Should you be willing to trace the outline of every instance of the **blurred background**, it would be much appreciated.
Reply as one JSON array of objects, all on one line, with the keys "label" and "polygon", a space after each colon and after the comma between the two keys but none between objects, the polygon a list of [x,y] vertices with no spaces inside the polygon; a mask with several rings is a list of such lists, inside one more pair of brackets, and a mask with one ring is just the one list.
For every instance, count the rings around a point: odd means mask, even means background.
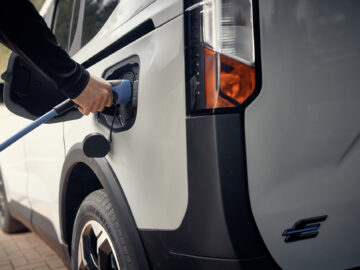
[{"label": "blurred background", "polygon": [[[7,66],[8,61],[11,51],[1,44],[0,45],[0,74],[2,74],[5,70]],[[38,10],[40,10],[41,7],[45,1],[46,0],[30,0],[36,8]],[[2,82],[2,80],[0,77],[0,82]]]}]

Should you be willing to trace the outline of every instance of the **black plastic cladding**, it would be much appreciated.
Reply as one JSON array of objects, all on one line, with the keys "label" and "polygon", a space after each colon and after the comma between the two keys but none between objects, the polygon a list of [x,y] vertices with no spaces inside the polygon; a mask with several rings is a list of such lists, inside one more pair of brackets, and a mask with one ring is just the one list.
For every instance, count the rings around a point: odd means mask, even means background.
[{"label": "black plastic cladding", "polygon": [[57,236],[56,230],[50,220],[39,213],[15,201],[11,200],[9,203],[9,209],[12,216],[20,221],[30,230],[34,232],[48,245],[52,248],[65,264],[66,266],[70,266],[70,259],[69,255],[67,251],[67,246],[60,243]]},{"label": "black plastic cladding", "polygon": [[90,58],[81,64],[86,68],[87,68],[95,64],[105,58],[109,56],[113,53],[130,44],[136,40],[149,33],[154,30],[155,30],[155,27],[153,21],[149,19],[130,31],[118,40],[113,43]]},{"label": "black plastic cladding", "polygon": [[[273,269],[279,269],[268,252],[257,229],[251,210],[247,183],[243,121],[243,114],[223,114],[189,117],[186,122],[188,174],[188,207],[182,223],[178,229],[171,231],[141,231],[141,235],[147,250],[150,259],[155,269],[217,269]],[[255,268],[259,265],[263,265],[263,268]]]},{"label": "black plastic cladding", "polygon": [[[186,99],[187,103],[186,108],[187,115],[203,115],[229,113],[241,112],[259,95],[262,85],[261,55],[260,50],[260,34],[259,15],[258,0],[253,0],[253,20],[254,38],[255,60],[255,88],[253,93],[244,103],[237,107],[233,108],[200,109],[192,109],[194,103],[191,97],[195,94],[195,91],[199,91],[199,97],[196,102],[200,102],[199,106],[204,105],[204,62],[203,47],[200,43],[200,37],[201,29],[199,29],[201,24],[201,17],[199,12],[185,12],[184,20],[185,38],[185,69],[186,91],[187,92]],[[201,1],[199,0],[185,0],[185,10],[189,7]],[[195,90],[195,83],[199,83]],[[197,82],[193,79],[197,77]],[[196,75],[198,71],[200,75]]]},{"label": "black plastic cladding", "polygon": [[[144,248],[133,216],[119,181],[117,178],[110,165],[105,158],[90,158],[85,155],[83,151],[83,147],[81,143],[77,143],[71,147],[67,154],[62,170],[61,177],[59,194],[60,202],[59,211],[61,223],[60,226],[62,240],[66,241],[68,233],[72,232],[67,230],[69,224],[69,220],[66,220],[67,210],[68,189],[69,181],[72,174],[72,170],[76,165],[81,164],[87,166],[96,177],[106,192],[114,209],[115,214],[123,233],[124,241],[127,243],[129,255],[132,259],[134,264],[134,269],[145,270],[149,269],[149,267]],[[86,177],[80,180],[82,181],[86,181]]]},{"label": "black plastic cladding", "polygon": [[[267,250],[259,232],[252,214],[249,198],[247,179],[244,124],[244,109],[259,93],[261,86],[261,75],[259,38],[258,1],[253,1],[254,26],[256,62],[256,86],[254,95],[244,104],[238,108],[197,111],[196,115],[190,112],[190,105],[189,95],[187,95],[187,111],[188,117],[186,121],[189,201],[188,207],[183,221],[179,228],[173,231],[140,231],[154,269],[276,269],[280,269]],[[192,67],[187,59],[193,56],[189,47],[193,41],[185,32],[185,51],[187,90],[189,90]],[[193,33],[190,22],[191,17],[186,13],[185,18],[185,30]],[[200,1],[187,0],[184,9]],[[212,112],[221,113],[213,115]]]},{"label": "black plastic cladding", "polygon": [[[201,42],[201,16],[200,12],[192,11],[185,11],[184,19],[185,39],[185,69],[186,91],[187,92],[186,99],[187,105],[186,107],[187,115],[189,115],[194,107],[196,106],[205,107],[204,79],[203,73],[204,67],[204,60],[203,46]],[[190,3],[185,3],[185,9],[190,6],[194,4],[199,1],[186,1]]]}]

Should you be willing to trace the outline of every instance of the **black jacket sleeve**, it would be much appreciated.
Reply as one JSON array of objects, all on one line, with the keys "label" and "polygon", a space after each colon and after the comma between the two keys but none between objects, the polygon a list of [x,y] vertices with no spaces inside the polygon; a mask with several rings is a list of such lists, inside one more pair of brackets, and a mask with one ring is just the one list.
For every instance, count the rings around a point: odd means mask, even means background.
[{"label": "black jacket sleeve", "polygon": [[75,98],[83,91],[89,80],[89,74],[82,66],[71,59],[65,50],[63,50],[57,42],[55,37],[42,18],[31,3],[27,0],[1,0],[0,5],[0,40],[8,47],[15,52],[20,55],[28,62],[35,67],[54,83],[58,89],[71,98]]}]

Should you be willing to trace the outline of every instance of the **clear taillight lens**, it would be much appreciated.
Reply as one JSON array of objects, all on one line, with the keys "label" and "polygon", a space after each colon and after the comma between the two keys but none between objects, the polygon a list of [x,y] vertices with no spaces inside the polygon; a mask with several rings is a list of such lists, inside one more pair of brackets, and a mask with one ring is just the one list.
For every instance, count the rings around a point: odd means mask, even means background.
[{"label": "clear taillight lens", "polygon": [[227,0],[217,1],[213,0],[211,1],[205,1],[203,7],[203,29],[204,43],[217,52],[223,54],[227,55],[249,65],[254,65],[253,23],[252,18],[252,5],[250,0]]},{"label": "clear taillight lens", "polygon": [[209,0],[194,4],[187,8],[185,15],[186,39],[186,60],[188,87],[188,113],[209,110],[215,111],[221,108],[235,108],[240,106],[253,94],[255,87],[255,64],[254,41],[253,12],[252,1],[248,0]]}]

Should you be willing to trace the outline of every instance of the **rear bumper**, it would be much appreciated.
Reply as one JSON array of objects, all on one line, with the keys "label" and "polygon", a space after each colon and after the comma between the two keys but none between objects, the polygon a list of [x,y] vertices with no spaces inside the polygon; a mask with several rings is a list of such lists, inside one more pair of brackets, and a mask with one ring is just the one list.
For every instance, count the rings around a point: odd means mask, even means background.
[{"label": "rear bumper", "polygon": [[189,201],[186,214],[179,229],[171,231],[141,231],[142,236],[151,261],[159,269],[165,269],[169,267],[173,269],[245,269],[258,269],[253,266],[267,264],[261,269],[277,269],[277,265],[270,257],[261,238],[252,215],[249,199],[246,170],[246,163],[243,122],[243,114],[225,114],[190,117],[186,121]]},{"label": "rear bumper", "polygon": [[270,270],[279,268],[275,267],[270,257],[265,256],[256,258],[239,260],[237,259],[229,259],[213,258],[201,257],[170,253],[170,259],[171,263],[170,265],[170,269],[175,270],[189,269],[206,270],[217,270],[221,269],[232,270],[255,269],[265,269]]}]

